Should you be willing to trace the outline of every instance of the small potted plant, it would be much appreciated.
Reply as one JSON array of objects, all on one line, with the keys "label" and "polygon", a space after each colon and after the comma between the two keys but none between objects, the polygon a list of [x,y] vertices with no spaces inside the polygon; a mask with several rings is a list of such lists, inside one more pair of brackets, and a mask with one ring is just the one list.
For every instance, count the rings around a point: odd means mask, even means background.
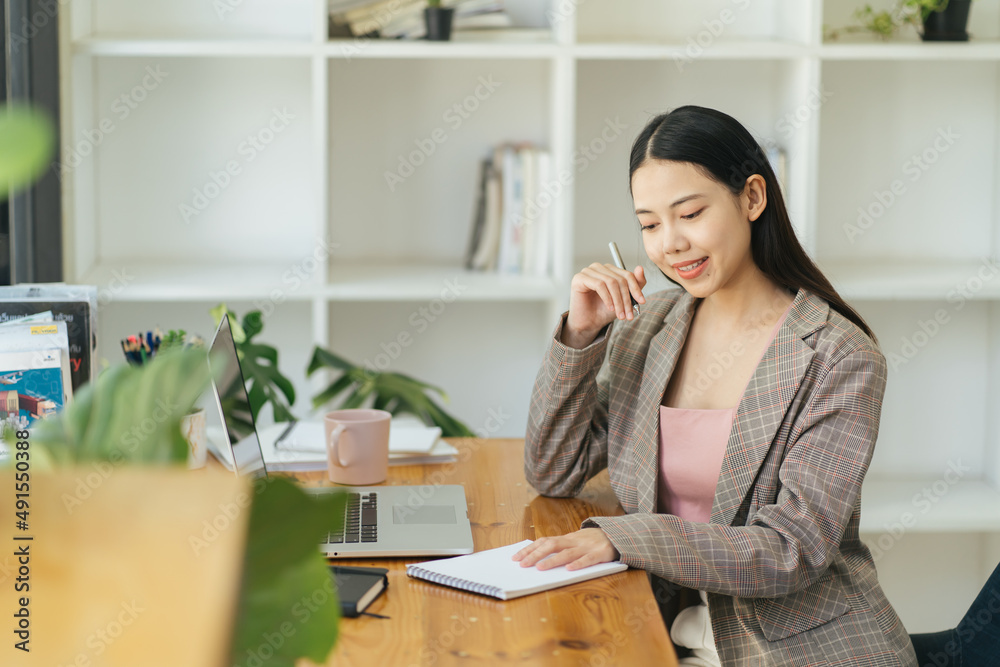
[{"label": "small potted plant", "polygon": [[446,41],[450,40],[452,23],[454,14],[454,7],[442,7],[442,0],[428,0],[428,6],[425,8],[424,13],[426,28],[426,39],[433,41]]},{"label": "small potted plant", "polygon": [[[971,0],[897,0],[891,10],[875,11],[869,3],[854,11],[853,16],[860,24],[832,30],[827,28],[824,35],[825,39],[836,39],[841,33],[870,32],[885,40],[896,34],[899,29],[906,25],[914,25],[923,41],[968,41],[969,37],[966,28],[971,4]],[[919,32],[921,25],[923,30]]]},{"label": "small potted plant", "polygon": [[972,0],[923,0],[920,4],[922,22],[924,30],[920,37],[925,41],[968,41],[969,36],[966,30]]}]

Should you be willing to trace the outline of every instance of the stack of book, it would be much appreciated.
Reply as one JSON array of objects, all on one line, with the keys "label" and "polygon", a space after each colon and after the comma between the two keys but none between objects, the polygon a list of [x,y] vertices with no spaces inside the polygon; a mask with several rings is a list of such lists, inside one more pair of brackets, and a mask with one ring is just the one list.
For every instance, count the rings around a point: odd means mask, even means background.
[{"label": "stack of book", "polygon": [[[331,37],[365,36],[395,39],[419,39],[425,37],[426,33],[423,11],[427,6],[426,0],[329,0],[328,7],[330,13]],[[505,10],[502,0],[443,0],[442,5],[456,9],[451,27],[455,31],[510,28],[513,24],[510,17]]]},{"label": "stack of book", "polygon": [[[51,321],[65,323],[69,342],[69,363],[71,368],[72,390],[78,390],[92,379],[96,371],[96,315],[98,303],[97,288],[93,286],[71,285],[61,283],[25,284],[0,287],[0,324],[15,323],[45,313]],[[0,350],[5,350],[6,346],[0,344]]]},{"label": "stack of book", "polygon": [[0,466],[10,459],[10,449],[4,440],[16,432],[30,428],[35,421],[60,411],[70,399],[73,391],[70,376],[69,341],[66,322],[54,320],[51,311],[0,326]]},{"label": "stack of book", "polygon": [[550,152],[528,142],[500,144],[479,164],[478,192],[465,264],[470,270],[495,271],[500,273],[542,276],[550,276],[553,239],[553,209],[560,186],[553,173]]}]

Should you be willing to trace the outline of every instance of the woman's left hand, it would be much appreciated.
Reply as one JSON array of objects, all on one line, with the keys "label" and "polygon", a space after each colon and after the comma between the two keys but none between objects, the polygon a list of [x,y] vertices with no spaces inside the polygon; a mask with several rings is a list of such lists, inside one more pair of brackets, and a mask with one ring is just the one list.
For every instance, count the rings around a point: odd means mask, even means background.
[{"label": "woman's left hand", "polygon": [[545,570],[564,565],[570,570],[576,570],[599,563],[613,561],[619,559],[619,553],[602,529],[593,527],[579,530],[573,533],[555,537],[541,537],[512,556],[513,560],[519,561],[522,568],[537,565],[539,570]]}]

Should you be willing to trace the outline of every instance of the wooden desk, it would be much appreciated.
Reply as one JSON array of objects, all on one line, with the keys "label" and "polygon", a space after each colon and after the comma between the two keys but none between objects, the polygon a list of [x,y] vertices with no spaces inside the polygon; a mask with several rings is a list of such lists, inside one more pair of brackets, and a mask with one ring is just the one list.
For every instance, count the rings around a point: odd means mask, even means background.
[{"label": "wooden desk", "polygon": [[[405,564],[427,559],[350,559],[335,562],[389,568],[389,588],[368,610],[389,616],[390,620],[367,617],[341,620],[340,640],[327,665],[393,666],[489,665],[506,662],[552,665],[676,665],[676,658],[644,571],[632,570],[509,601],[502,601],[406,577]],[[388,484],[461,484],[465,485],[476,552],[528,539],[571,532],[588,516],[622,514],[605,472],[593,480],[577,499],[556,499],[539,496],[523,477],[523,439],[452,439],[460,454],[458,463],[417,466],[390,467]],[[304,485],[323,485],[325,473],[297,473]]]}]

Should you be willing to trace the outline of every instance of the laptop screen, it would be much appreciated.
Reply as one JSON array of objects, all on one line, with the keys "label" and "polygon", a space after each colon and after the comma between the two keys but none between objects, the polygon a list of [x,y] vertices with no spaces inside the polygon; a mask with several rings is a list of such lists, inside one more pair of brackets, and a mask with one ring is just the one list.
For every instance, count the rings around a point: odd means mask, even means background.
[{"label": "laptop screen", "polygon": [[209,359],[212,370],[214,391],[232,453],[236,472],[241,475],[266,476],[266,472],[253,416],[250,408],[247,390],[228,316],[224,314],[212,342]]}]

